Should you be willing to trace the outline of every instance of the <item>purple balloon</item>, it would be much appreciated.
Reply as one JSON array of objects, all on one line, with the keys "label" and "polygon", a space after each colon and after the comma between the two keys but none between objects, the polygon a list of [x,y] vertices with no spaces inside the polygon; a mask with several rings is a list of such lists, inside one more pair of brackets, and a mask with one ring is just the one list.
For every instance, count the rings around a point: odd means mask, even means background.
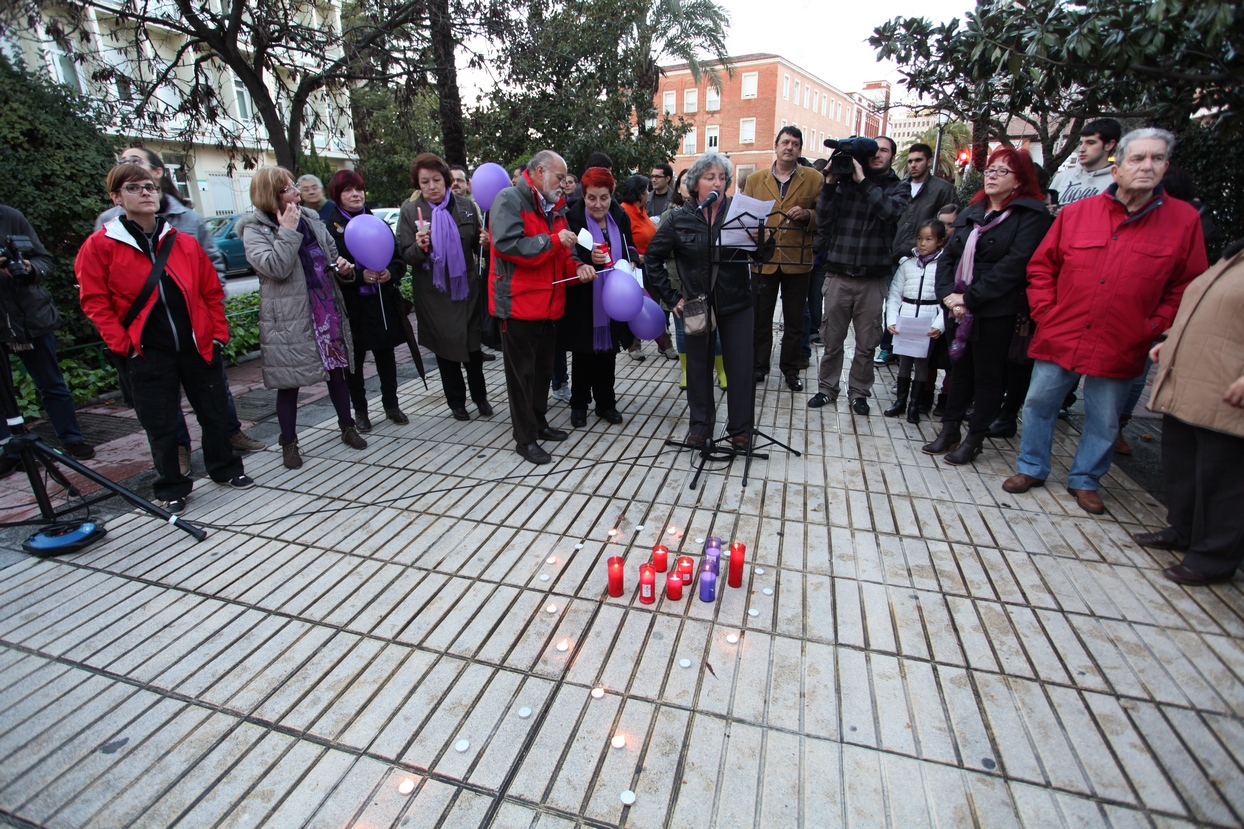
[{"label": "purple balloon", "polygon": [[370,214],[362,214],[350,220],[346,226],[344,235],[346,246],[357,264],[367,269],[379,272],[388,268],[394,258],[395,242],[393,232],[384,221]]},{"label": "purple balloon", "polygon": [[481,165],[476,169],[471,178],[472,197],[482,210],[490,210],[492,202],[500,191],[511,186],[510,174],[501,165],[490,162]]},{"label": "purple balloon", "polygon": [[654,340],[663,333],[665,326],[665,315],[658,303],[644,296],[640,313],[628,323],[631,332],[638,338],[642,340]]},{"label": "purple balloon", "polygon": [[622,322],[628,322],[635,319],[642,309],[644,297],[642,289],[634,277],[625,272],[611,271],[605,277],[602,300],[605,311],[612,319]]}]

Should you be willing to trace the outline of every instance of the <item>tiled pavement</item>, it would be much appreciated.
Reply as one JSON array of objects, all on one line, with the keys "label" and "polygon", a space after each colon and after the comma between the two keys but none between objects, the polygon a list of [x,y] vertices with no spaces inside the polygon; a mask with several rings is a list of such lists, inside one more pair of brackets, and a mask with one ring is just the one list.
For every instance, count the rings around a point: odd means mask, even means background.
[{"label": "tiled pavement", "polygon": [[[742,463],[706,474],[702,488],[689,491],[690,458],[661,444],[684,430],[685,406],[673,386],[676,363],[618,359],[624,426],[595,420],[553,449],[557,463],[536,470],[512,453],[499,361],[487,370],[497,417],[460,424],[449,418],[436,387],[403,386],[410,426],[379,425],[362,453],[341,445],[330,422],[303,431],[304,469],[285,471],[275,450],[247,461],[260,488],[239,493],[200,483],[186,517],[214,527],[204,543],[137,513],[112,520],[105,543],[57,561],[15,557],[0,573],[0,813],[21,826],[479,827],[1239,826],[1244,815],[1244,599],[1237,584],[1189,591],[1161,579],[1170,557],[1136,548],[1127,533],[1161,525],[1162,508],[1126,477],[1105,480],[1107,517],[1082,514],[1059,486],[1075,436],[1060,431],[1051,486],[1015,497],[998,488],[1014,459],[1015,441],[991,447],[972,469],[955,469],[919,453],[934,426],[809,408],[771,379],[759,396],[759,427],[804,452],[754,462],[749,488],[741,488]],[[636,568],[656,540],[696,556],[707,534],[748,544],[745,589],[727,589],[716,601],[638,602]],[[605,559],[627,557],[627,593],[610,599],[605,592]]]}]

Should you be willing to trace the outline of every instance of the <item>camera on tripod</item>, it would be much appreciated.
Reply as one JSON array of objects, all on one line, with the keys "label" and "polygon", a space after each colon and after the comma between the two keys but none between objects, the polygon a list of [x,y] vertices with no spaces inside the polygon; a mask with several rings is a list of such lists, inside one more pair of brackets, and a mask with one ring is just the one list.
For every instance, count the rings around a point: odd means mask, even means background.
[{"label": "camera on tripod", "polygon": [[30,270],[26,260],[35,248],[30,237],[22,235],[14,235],[7,237],[4,247],[0,249],[0,256],[7,260],[4,266],[8,271],[10,276],[14,278],[24,278],[30,276]]},{"label": "camera on tripod", "polygon": [[823,142],[825,146],[834,150],[826,167],[826,171],[837,176],[851,178],[854,173],[853,160],[858,160],[864,169],[868,169],[870,159],[874,156],[878,149],[878,143],[871,138],[856,136],[851,136],[841,140],[827,139]]}]

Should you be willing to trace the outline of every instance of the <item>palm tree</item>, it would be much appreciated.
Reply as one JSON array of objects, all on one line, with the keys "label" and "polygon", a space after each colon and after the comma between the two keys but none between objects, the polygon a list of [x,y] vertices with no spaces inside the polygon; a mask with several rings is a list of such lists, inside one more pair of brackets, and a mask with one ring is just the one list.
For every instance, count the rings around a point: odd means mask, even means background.
[{"label": "palm tree", "polygon": [[[647,109],[641,123],[655,111],[655,97],[663,74],[660,67],[663,62],[681,61],[686,63],[697,84],[703,76],[720,89],[719,68],[732,75],[733,71],[725,41],[729,20],[729,14],[712,0],[631,0],[641,4],[631,36],[638,88],[635,96],[638,101],[647,100]],[[697,55],[705,53],[711,56],[707,68]]]},{"label": "palm tree", "polygon": [[[971,146],[971,129],[962,121],[951,121],[942,128],[942,138],[939,164],[934,174],[941,172],[953,175],[959,151],[963,148]],[[932,126],[913,143],[924,143],[931,147],[937,147],[938,126]],[[901,148],[895,159],[894,170],[901,176],[906,172],[907,156],[909,147]]]}]

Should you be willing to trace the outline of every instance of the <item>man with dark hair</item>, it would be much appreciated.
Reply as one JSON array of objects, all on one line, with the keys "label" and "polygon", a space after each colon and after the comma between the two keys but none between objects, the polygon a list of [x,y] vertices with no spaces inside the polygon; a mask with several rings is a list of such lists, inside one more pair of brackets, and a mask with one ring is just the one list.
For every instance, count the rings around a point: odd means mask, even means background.
[{"label": "man with dark hair", "polygon": [[779,367],[789,388],[794,391],[802,391],[800,348],[809,277],[813,262],[812,239],[815,217],[813,209],[823,178],[812,168],[798,165],[803,143],[802,132],[796,126],[785,126],[778,132],[775,142],[775,160],[770,169],[757,171],[747,178],[743,194],[762,201],[774,201],[773,208],[765,223],[773,231],[774,254],[753,277],[755,302],[754,345],[754,380],[763,383],[769,371],[773,341],[773,317],[780,289],[782,300],[784,325],[779,358]]},{"label": "man with dark hair", "polygon": [[893,273],[891,251],[897,224],[911,197],[911,188],[890,169],[897,145],[888,136],[877,137],[878,148],[865,169],[858,159],[852,158],[852,176],[827,175],[817,205],[817,251],[822,253],[828,270],[823,291],[825,301],[821,335],[825,347],[819,370],[818,391],[808,402],[808,407],[822,407],[838,399],[845,341],[849,327],[855,331],[855,352],[849,378],[849,398],[853,412],[864,417],[870,413],[868,402],[874,380],[873,354],[881,340],[886,279]]},{"label": "man with dark hair", "polygon": [[1076,201],[1103,193],[1113,182],[1111,171],[1114,152],[1122,134],[1120,123],[1114,119],[1104,118],[1088,122],[1081,128],[1078,152],[1078,166],[1058,173],[1048,188],[1058,192],[1058,208]]},{"label": "man with dark hair", "polygon": [[507,390],[517,453],[533,464],[548,464],[552,459],[537,441],[566,441],[568,433],[550,427],[545,416],[553,367],[556,321],[564,312],[565,288],[556,282],[577,276],[584,282],[596,278],[591,265],[577,265],[571,253],[578,240],[567,228],[561,185],[567,169],[564,159],[552,150],[542,150],[534,155],[514,187],[503,189],[493,201],[490,213],[491,267],[489,282],[490,312],[500,319]]},{"label": "man with dark hair", "polygon": [[[893,240],[892,261],[896,267],[904,259],[913,255],[918,227],[926,221],[934,219],[943,205],[955,202],[955,191],[953,185],[934,174],[933,149],[926,144],[916,143],[909,148],[906,166],[907,174],[903,180],[910,185],[911,200],[899,220],[897,231]],[[880,350],[874,362],[878,365],[885,365],[892,360],[891,350],[892,336],[887,331],[883,336]]]},{"label": "man with dark hair", "polygon": [[450,188],[454,195],[461,198],[471,199],[471,186],[468,172],[466,168],[461,165],[455,164],[450,166],[451,177]]},{"label": "man with dark hair", "polygon": [[[84,441],[72,397],[57,360],[56,328],[60,327],[61,318],[45,283],[54,270],[53,261],[24,215],[11,207],[0,205],[0,246],[12,237],[26,237],[31,247],[25,255],[6,246],[0,253],[0,338],[5,346],[3,359],[8,363],[8,354],[16,354],[35,383],[42,405],[65,452],[77,460],[94,458],[94,449]],[[20,458],[7,444],[5,453],[0,459],[0,478],[9,475],[21,465]],[[0,436],[7,439],[11,433],[8,426],[0,417]],[[1,370],[9,371],[7,363]]]},{"label": "man with dark hair", "polygon": [[673,195],[673,187],[674,173],[673,168],[670,164],[662,162],[653,165],[650,172],[651,190],[646,207],[647,215],[655,221],[659,222],[660,217],[669,205]]}]

